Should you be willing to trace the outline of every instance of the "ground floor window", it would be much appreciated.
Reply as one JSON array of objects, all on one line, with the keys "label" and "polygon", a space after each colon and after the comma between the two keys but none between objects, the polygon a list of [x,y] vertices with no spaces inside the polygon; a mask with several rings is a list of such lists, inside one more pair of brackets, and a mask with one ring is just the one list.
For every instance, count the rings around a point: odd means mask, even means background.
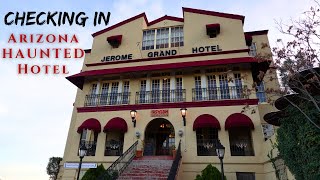
[{"label": "ground floor window", "polygon": [[124,133],[119,132],[115,132],[114,131],[110,132],[107,132],[106,134],[105,151],[104,155],[107,156],[121,156],[123,152],[123,151]]},{"label": "ground floor window", "polygon": [[231,156],[254,156],[253,143],[252,144],[251,129],[249,128],[244,127],[240,128],[233,128],[228,130],[229,134]]},{"label": "ground floor window", "polygon": [[236,172],[237,180],[255,180],[255,173],[251,172]]},{"label": "ground floor window", "polygon": [[196,130],[197,144],[197,155],[200,156],[216,156],[216,144],[218,140],[218,129],[209,127],[205,127],[207,128],[200,128]]},{"label": "ground floor window", "polygon": [[84,146],[85,148],[86,146],[87,150],[86,156],[95,156],[96,148],[97,143],[98,133],[91,130],[84,129],[81,134],[79,146],[79,148]]}]

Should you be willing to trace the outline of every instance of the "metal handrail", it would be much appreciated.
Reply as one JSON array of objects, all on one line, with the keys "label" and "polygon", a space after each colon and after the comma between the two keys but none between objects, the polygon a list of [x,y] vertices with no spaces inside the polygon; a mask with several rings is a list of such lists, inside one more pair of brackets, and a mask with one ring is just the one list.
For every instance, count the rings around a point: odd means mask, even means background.
[{"label": "metal handrail", "polygon": [[140,91],[136,92],[135,102],[136,104],[151,103],[160,103],[179,102],[185,102],[186,100],[186,90],[184,89],[173,89],[169,90],[160,90],[144,91]]},{"label": "metal handrail", "polygon": [[227,87],[218,87],[198,88],[193,88],[192,91],[192,100],[195,101],[214,100],[233,99],[248,99],[249,97],[249,89],[246,87],[248,86],[231,86]]},{"label": "metal handrail", "polygon": [[176,153],[176,156],[172,164],[167,180],[175,180],[177,176],[177,174],[180,164],[181,158],[182,160],[181,149],[181,141],[180,139],[178,149]]},{"label": "metal handrail", "polygon": [[97,178],[97,180],[102,180],[107,179],[116,180],[121,174],[124,170],[132,161],[135,156],[138,141],[137,141],[126,151],[114,162],[111,165],[104,173]]},{"label": "metal handrail", "polygon": [[85,101],[84,105],[85,107],[92,106],[101,106],[112,105],[125,104],[129,104],[130,102],[130,92],[124,92],[120,93],[116,93],[98,94],[94,94],[86,95],[85,97]]}]

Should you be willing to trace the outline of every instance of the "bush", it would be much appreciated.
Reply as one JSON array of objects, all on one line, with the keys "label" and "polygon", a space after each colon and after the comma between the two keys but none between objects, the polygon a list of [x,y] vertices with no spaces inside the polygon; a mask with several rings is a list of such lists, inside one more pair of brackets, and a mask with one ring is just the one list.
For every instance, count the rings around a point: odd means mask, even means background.
[{"label": "bush", "polygon": [[105,173],[106,170],[105,169],[103,165],[101,164],[96,168],[92,168],[86,171],[86,172],[82,178],[81,180],[92,180],[96,179],[104,173]]},{"label": "bush", "polygon": [[[206,168],[201,171],[201,175],[197,175],[195,180],[221,180],[221,174],[219,170],[215,167],[210,164],[206,166]],[[225,176],[224,175],[224,179],[227,180]]]},{"label": "bush", "polygon": [[[284,160],[285,164],[294,175],[297,180],[320,180],[320,131],[306,119],[306,117],[296,108],[292,107],[288,107],[287,112],[290,113],[288,117],[281,119],[281,125],[277,132],[278,149],[280,157]],[[316,123],[320,125],[320,115],[318,110],[311,103],[303,102],[298,106]]]}]

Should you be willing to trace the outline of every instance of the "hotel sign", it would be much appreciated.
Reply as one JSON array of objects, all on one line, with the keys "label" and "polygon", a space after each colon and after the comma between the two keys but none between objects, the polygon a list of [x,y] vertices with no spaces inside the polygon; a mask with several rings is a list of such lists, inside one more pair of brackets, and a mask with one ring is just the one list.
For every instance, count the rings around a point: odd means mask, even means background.
[{"label": "hotel sign", "polygon": [[[222,49],[218,46],[220,45],[212,45],[210,46],[192,47],[191,51],[193,55],[194,54],[200,53],[217,52],[222,51]],[[174,49],[168,50],[152,51],[147,54],[148,59],[149,58],[164,57],[173,56],[177,55],[177,50]],[[132,60],[133,58],[133,54],[125,54],[121,55],[118,55],[106,56],[101,59],[101,62],[120,61],[125,60]]]},{"label": "hotel sign", "polygon": [[[79,163],[64,163],[64,168],[72,169],[76,169],[79,168]],[[97,168],[97,163],[82,163],[81,167],[85,169],[96,168]]]},{"label": "hotel sign", "polygon": [[169,115],[169,110],[161,109],[157,110],[151,110],[151,117],[168,117]]}]

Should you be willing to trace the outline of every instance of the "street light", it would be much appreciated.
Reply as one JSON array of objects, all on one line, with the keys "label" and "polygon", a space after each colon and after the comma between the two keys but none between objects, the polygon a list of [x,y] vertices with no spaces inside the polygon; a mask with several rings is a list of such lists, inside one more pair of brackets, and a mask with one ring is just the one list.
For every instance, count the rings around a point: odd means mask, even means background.
[{"label": "street light", "polygon": [[87,152],[87,149],[83,143],[79,149],[79,153],[80,161],[79,165],[78,172],[77,180],[79,180],[80,172],[82,163],[82,159],[83,159]]},{"label": "street light", "polygon": [[134,127],[136,127],[136,117],[137,111],[135,110],[131,110],[130,113]]},{"label": "street light", "polygon": [[187,109],[186,108],[182,108],[180,109],[183,120],[184,126],[186,126],[186,119]]},{"label": "street light", "polygon": [[221,179],[224,180],[224,175],[223,160],[225,152],[225,148],[221,143],[219,139],[216,147],[216,151],[217,155],[220,160],[221,166]]}]

